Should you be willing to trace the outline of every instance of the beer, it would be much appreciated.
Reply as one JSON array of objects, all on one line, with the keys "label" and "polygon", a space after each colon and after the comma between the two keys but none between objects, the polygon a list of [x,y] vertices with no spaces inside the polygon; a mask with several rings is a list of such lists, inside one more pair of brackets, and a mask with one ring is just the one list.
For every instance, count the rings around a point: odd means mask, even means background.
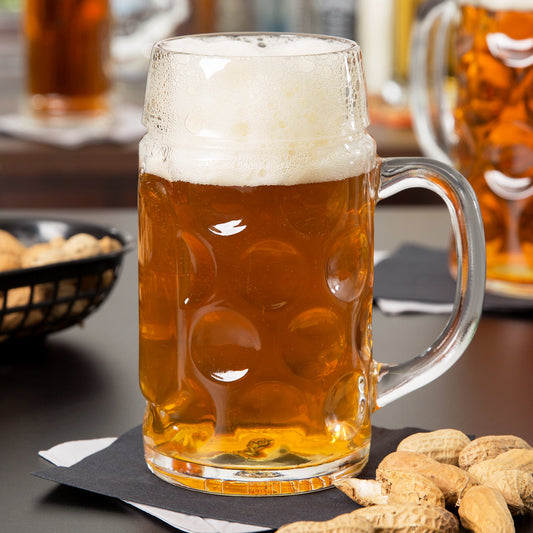
[{"label": "beer", "polygon": [[105,114],[108,109],[108,94],[110,86],[109,71],[110,10],[108,0],[26,0],[24,25],[26,42],[26,48],[28,107],[30,113],[37,117],[45,119],[50,118],[67,119],[71,117],[88,117]]},{"label": "beer", "polygon": [[533,34],[533,2],[463,2],[460,7],[461,21],[456,32],[454,51],[458,94],[455,115],[457,142],[453,144],[451,155],[459,169],[470,181],[479,200],[485,228],[487,259],[487,289],[510,294],[533,297],[533,70],[533,46],[530,39]]},{"label": "beer", "polygon": [[[371,202],[365,176],[312,184],[240,187],[195,184],[142,173],[139,187],[140,231],[140,382],[148,404],[144,427],[148,456],[161,454],[174,458],[174,466],[192,464],[223,468],[230,462],[245,468],[273,469],[295,462],[301,468],[339,461],[367,450],[370,433],[368,399],[368,366],[371,350],[369,333],[372,297],[371,244]],[[264,489],[269,492],[293,492],[295,483],[274,481]],[[302,481],[299,490],[313,487],[312,482]]]}]

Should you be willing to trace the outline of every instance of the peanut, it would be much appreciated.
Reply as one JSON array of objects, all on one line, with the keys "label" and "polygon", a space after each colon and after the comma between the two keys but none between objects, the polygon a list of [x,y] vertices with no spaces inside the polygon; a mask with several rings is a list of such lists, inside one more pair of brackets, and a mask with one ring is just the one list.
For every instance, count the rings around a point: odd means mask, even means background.
[{"label": "peanut", "polygon": [[[76,299],[72,304],[68,303],[60,303],[53,306],[50,317],[55,318],[59,318],[64,316],[79,315],[83,313],[89,305],[89,301],[86,299]],[[62,280],[59,284],[56,297],[58,299],[67,298],[69,300],[75,296],[76,292],[76,280]],[[53,294],[49,294],[49,299],[53,300]],[[52,290],[53,286],[49,286],[49,290]]]},{"label": "peanut", "polygon": [[366,506],[390,503],[412,503],[433,505],[443,507],[445,505],[443,493],[433,482],[419,474],[408,472],[385,471],[379,481],[354,478],[346,479],[336,485],[339,489],[361,506]]},{"label": "peanut", "polygon": [[109,236],[105,236],[99,240],[100,253],[109,253],[120,250],[122,247],[121,243],[116,239]]},{"label": "peanut", "polygon": [[80,233],[74,235],[68,239],[66,243],[63,245],[62,250],[67,257],[72,260],[84,258],[100,254],[101,252],[99,242],[95,237],[86,233]]},{"label": "peanut", "polygon": [[335,484],[338,489],[339,489],[358,504],[365,507],[372,505],[388,503],[388,494],[383,484],[375,480],[370,480],[354,478],[349,478]]},{"label": "peanut", "polygon": [[441,463],[423,454],[411,452],[400,451],[396,451],[385,457],[378,466],[377,471],[378,480],[384,471],[412,472],[417,473],[431,480],[444,494],[445,502],[447,506],[454,506],[457,504],[465,490],[473,484],[468,473],[453,465]]},{"label": "peanut", "polygon": [[23,252],[25,248],[23,244],[14,236],[8,232],[0,229],[0,251],[3,253],[8,253],[14,255],[20,256]]},{"label": "peanut", "polygon": [[494,458],[502,453],[512,449],[533,449],[525,440],[513,435],[502,435],[500,436],[484,436],[473,440],[464,448],[459,455],[459,466],[467,471],[473,464],[489,459]]},{"label": "peanut", "polygon": [[475,464],[469,468],[468,473],[475,482],[484,485],[490,475],[497,471],[510,470],[519,470],[533,475],[533,450],[521,449],[513,449],[503,453],[492,459],[485,460]]},{"label": "peanut", "polygon": [[418,453],[422,453],[442,463],[457,465],[460,452],[471,442],[469,437],[461,431],[453,429],[442,429],[431,432],[412,434],[401,441],[397,448],[398,451],[408,451]]},{"label": "peanut", "polygon": [[100,239],[86,233],[79,233],[72,236],[67,240],[60,236],[54,237],[49,242],[37,243],[26,248],[17,238],[4,230],[0,230],[0,271],[21,268],[27,268],[59,262],[84,258],[96,255],[110,253],[121,249],[122,245],[117,239],[106,235]]},{"label": "peanut", "polygon": [[474,486],[465,492],[460,504],[458,511],[462,525],[466,528],[471,530],[475,533],[511,533],[515,531],[514,524],[511,514],[503,497],[499,491],[493,488],[485,486]]},{"label": "peanut", "polygon": [[393,504],[377,505],[359,509],[350,514],[363,517],[370,521],[374,527],[376,533],[450,533],[454,533],[459,531],[459,524],[457,518],[450,512],[443,508],[426,505],[408,503],[402,504]]},{"label": "peanut", "polygon": [[[7,293],[7,299],[5,303],[6,309],[26,306],[32,302],[36,303],[43,300],[43,294],[39,287],[35,287],[33,295],[29,286],[19,287],[10,289]],[[27,315],[22,311],[6,312],[1,322],[2,328],[2,332],[9,331],[21,325],[28,326],[34,325],[41,321],[43,315],[41,309],[32,309]],[[2,307],[5,296],[0,299],[0,307]]]},{"label": "peanut", "polygon": [[434,482],[420,474],[412,472],[380,471],[380,481],[387,487],[388,493],[388,503],[409,503],[425,504],[440,507],[445,507],[445,501],[444,495]]},{"label": "peanut", "polygon": [[55,248],[48,243],[38,243],[26,249],[22,256],[22,267],[27,268],[45,265],[60,262],[66,260],[66,256],[62,249],[63,248]]},{"label": "peanut", "polygon": [[280,533],[373,533],[374,529],[371,522],[362,517],[355,516],[353,513],[347,513],[338,516],[331,520],[322,522],[318,521],[302,521],[291,523],[281,527],[278,531]]},{"label": "peanut", "polygon": [[492,473],[487,478],[485,485],[499,490],[503,496],[510,510],[512,515],[520,515],[533,510],[533,476],[525,472],[518,470],[505,470]]},{"label": "peanut", "polygon": [[0,250],[0,271],[5,271],[17,269],[21,267],[21,260],[20,256],[12,253],[4,252]]}]

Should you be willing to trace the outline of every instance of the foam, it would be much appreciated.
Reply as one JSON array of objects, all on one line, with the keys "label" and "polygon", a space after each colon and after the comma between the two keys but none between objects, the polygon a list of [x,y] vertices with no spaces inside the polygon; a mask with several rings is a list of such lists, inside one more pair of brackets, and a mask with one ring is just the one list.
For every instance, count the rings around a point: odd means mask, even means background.
[{"label": "foam", "polygon": [[216,36],[210,35],[205,36],[199,35],[192,37],[185,37],[177,39],[169,39],[161,43],[161,48],[165,50],[193,55],[206,56],[239,57],[257,57],[262,56],[273,57],[301,55],[312,55],[336,52],[349,49],[353,46],[351,42],[343,39],[327,39],[303,35],[298,37],[291,35],[249,34],[241,35],[220,35]]},{"label": "foam", "polygon": [[347,178],[370,171],[375,163],[375,142],[366,132],[368,122],[360,53],[357,44],[347,40],[303,36],[261,35],[253,34],[244,36],[204,36],[179,38],[162,42],[154,47],[148,79],[143,120],[148,130],[140,145],[140,164],[144,171],[167,179],[224,185],[291,184]]},{"label": "foam", "polygon": [[508,11],[526,11],[533,10],[533,0],[460,0],[460,5],[470,5],[487,9],[493,11],[499,10]]}]

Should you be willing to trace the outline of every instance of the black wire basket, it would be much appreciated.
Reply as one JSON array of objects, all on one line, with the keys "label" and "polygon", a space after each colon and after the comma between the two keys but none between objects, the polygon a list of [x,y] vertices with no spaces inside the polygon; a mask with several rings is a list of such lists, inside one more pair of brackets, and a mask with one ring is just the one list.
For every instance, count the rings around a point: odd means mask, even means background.
[{"label": "black wire basket", "polygon": [[133,246],[131,237],[123,234],[115,228],[59,219],[24,219],[16,218],[0,219],[0,228],[10,233],[27,246],[48,241],[57,237],[68,238],[79,233],[86,233],[98,239],[108,236],[119,242],[121,246],[111,252],[73,260],[64,261],[38,266],[0,272],[0,342],[34,336],[42,336],[78,324],[98,308],[110,293],[120,272],[123,257]]}]

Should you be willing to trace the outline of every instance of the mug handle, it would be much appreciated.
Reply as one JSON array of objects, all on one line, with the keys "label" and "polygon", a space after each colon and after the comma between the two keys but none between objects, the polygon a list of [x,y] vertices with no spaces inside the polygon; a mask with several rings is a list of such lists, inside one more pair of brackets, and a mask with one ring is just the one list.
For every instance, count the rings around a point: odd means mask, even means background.
[{"label": "mug handle", "polygon": [[448,321],[439,337],[429,348],[411,360],[397,364],[377,363],[376,410],[434,380],[446,371],[458,360],[469,344],[476,330],[482,312],[485,284],[485,239],[479,205],[472,187],[460,173],[442,162],[424,158],[386,158],[381,161],[381,177],[377,201],[387,198],[403,190],[416,187],[428,189],[440,196],[448,207],[456,247],[458,270],[454,306]]},{"label": "mug handle", "polygon": [[[444,86],[448,68],[448,38],[450,25],[457,17],[456,0],[427,0],[419,6],[412,30],[410,53],[410,105],[415,135],[425,155],[432,158],[452,164],[447,152],[448,145],[453,141],[453,114],[447,101]],[[427,68],[430,62],[433,66],[430,79]]]}]

